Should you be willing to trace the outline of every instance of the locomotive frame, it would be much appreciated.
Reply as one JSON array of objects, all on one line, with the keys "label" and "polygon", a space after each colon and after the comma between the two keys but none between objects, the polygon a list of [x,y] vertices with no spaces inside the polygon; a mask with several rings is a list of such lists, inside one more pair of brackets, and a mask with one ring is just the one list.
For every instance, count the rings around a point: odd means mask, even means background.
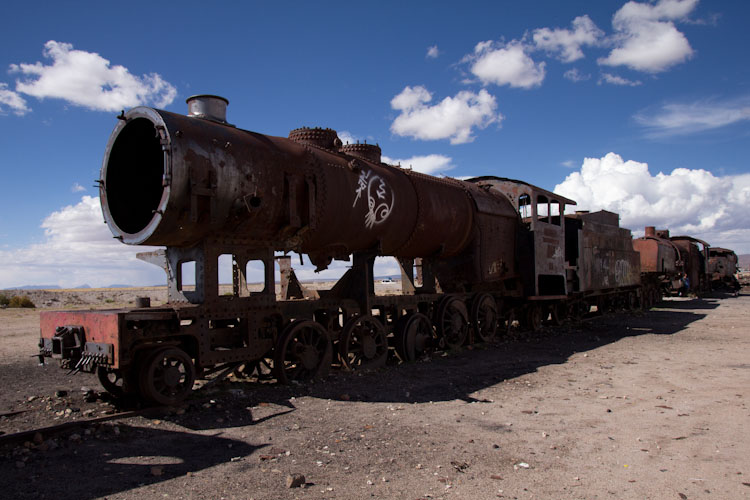
[{"label": "locomotive frame", "polygon": [[[189,97],[189,117],[143,107],[122,114],[108,144],[99,184],[105,220],[117,239],[130,244],[156,244],[166,248],[138,256],[165,269],[169,302],[156,308],[145,302],[130,309],[42,312],[39,359],[57,358],[63,368],[97,373],[105,389],[117,395],[135,394],[156,404],[176,404],[189,395],[196,377],[245,369],[248,373],[269,365],[279,382],[325,377],[334,362],[349,371],[382,367],[392,351],[404,362],[414,361],[431,348],[458,348],[468,342],[487,342],[518,323],[531,329],[598,311],[650,307],[661,295],[659,284],[641,281],[640,254],[633,249],[630,231],[620,227],[617,214],[606,212],[565,214],[575,202],[519,180],[485,176],[464,181],[432,177],[381,162],[378,145],[343,145],[331,129],[295,129],[287,140],[244,131],[225,122],[226,99],[213,96]],[[308,292],[296,279],[287,252],[304,254],[321,270],[333,260],[351,260],[351,266],[329,291]],[[373,267],[377,255],[395,256],[402,271],[400,295],[375,295]],[[219,264],[231,259],[232,293],[219,294]],[[256,292],[248,288],[249,269],[258,263],[263,267],[263,289]],[[275,269],[279,265],[281,297],[277,297]]]}]

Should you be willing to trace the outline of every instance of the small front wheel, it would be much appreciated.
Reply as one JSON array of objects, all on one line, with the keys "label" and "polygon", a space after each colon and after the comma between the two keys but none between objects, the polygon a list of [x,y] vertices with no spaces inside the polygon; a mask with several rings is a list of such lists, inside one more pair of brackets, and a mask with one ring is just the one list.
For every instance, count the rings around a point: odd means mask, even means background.
[{"label": "small front wheel", "polygon": [[152,402],[162,405],[175,405],[184,400],[191,392],[195,379],[195,367],[189,355],[181,349],[173,347],[169,347],[156,350],[146,357],[141,369],[139,377],[139,386],[143,397]]}]

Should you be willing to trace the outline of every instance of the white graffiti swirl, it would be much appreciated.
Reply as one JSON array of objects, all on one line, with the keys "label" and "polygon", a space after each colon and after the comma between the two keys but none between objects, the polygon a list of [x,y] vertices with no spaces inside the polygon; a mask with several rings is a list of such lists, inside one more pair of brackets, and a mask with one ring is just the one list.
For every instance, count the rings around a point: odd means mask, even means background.
[{"label": "white graffiti swirl", "polygon": [[352,206],[355,207],[364,190],[367,194],[368,211],[365,215],[365,226],[369,229],[385,221],[389,216],[393,208],[394,198],[393,194],[386,182],[380,176],[372,175],[370,170],[361,170],[358,182],[358,186],[356,190],[356,197]]}]

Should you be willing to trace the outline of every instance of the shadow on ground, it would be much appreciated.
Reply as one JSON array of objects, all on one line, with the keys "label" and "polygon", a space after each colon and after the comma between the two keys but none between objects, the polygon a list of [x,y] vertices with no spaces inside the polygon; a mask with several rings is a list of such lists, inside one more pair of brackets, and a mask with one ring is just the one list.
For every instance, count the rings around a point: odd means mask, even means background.
[{"label": "shadow on ground", "polygon": [[[108,424],[99,427],[95,436],[91,436],[80,442],[62,441],[61,447],[41,455],[33,454],[24,467],[19,468],[12,462],[0,462],[0,481],[4,498],[66,498],[89,499],[98,498],[179,477],[200,476],[200,471],[216,465],[232,461],[240,462],[265,445],[253,446],[237,440],[221,437],[220,433],[210,436],[184,432],[176,432],[148,427],[136,427]],[[88,459],[81,460],[82,455]]]}]

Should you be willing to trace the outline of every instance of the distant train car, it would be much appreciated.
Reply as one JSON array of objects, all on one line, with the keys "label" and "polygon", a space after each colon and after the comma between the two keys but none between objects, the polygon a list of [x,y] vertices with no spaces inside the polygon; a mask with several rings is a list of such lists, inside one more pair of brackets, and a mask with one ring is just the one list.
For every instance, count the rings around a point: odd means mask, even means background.
[{"label": "distant train car", "polygon": [[736,278],[738,258],[734,251],[728,249],[717,247],[710,247],[709,252],[708,271],[710,278],[710,285],[713,290],[726,289],[732,291],[737,291],[741,288],[738,279]]},{"label": "distant train car", "polygon": [[[682,262],[681,277],[681,288],[678,290],[683,290],[687,293],[698,295],[707,292],[710,288],[708,270],[709,251],[710,245],[705,241],[689,236],[674,236],[669,239],[679,248]],[[675,285],[672,289],[676,289]]]},{"label": "distant train car", "polygon": [[644,236],[633,240],[633,247],[640,255],[642,281],[650,287],[655,287],[664,292],[670,292],[674,282],[680,281],[680,276],[682,265],[679,248],[669,239],[669,234],[667,230],[656,231],[654,226],[646,226]]}]

